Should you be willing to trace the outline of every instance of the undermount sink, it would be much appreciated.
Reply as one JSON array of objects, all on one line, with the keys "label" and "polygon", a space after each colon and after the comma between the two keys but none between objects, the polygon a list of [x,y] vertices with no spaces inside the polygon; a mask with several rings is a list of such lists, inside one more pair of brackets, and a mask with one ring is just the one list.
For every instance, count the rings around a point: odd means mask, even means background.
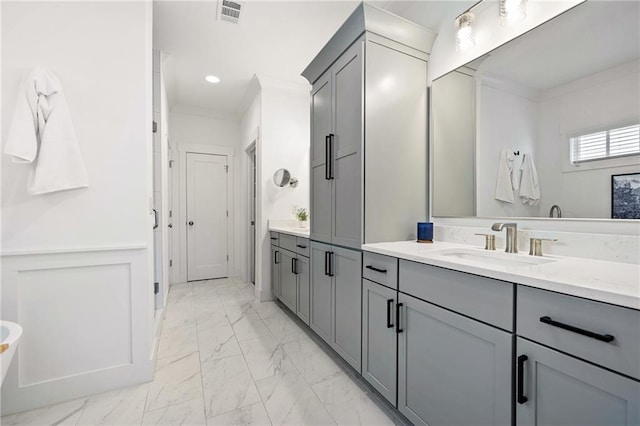
[{"label": "undermount sink", "polygon": [[539,265],[557,261],[554,259],[496,252],[467,249],[450,249],[430,253],[430,255],[444,257],[463,261],[497,266],[512,267],[521,267]]}]

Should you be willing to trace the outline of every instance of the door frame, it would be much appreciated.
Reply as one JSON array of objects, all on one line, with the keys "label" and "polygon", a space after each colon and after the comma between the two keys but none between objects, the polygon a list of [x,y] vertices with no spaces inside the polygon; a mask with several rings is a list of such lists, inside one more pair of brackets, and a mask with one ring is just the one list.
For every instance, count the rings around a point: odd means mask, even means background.
[{"label": "door frame", "polygon": [[[245,244],[245,255],[247,260],[244,273],[246,277],[246,282],[251,282],[251,259],[253,259],[254,277],[254,287],[257,281],[257,258],[258,236],[257,227],[258,229],[258,193],[257,189],[258,179],[258,166],[257,137],[249,145],[245,150],[247,157],[247,162],[248,166],[246,172],[246,180],[247,184],[246,189],[246,218],[244,225],[246,239]],[[254,210],[254,240],[252,245],[251,225],[250,224],[252,205]],[[256,193],[252,201],[252,195],[253,179],[255,179]],[[250,159],[253,154],[254,160]],[[253,255],[251,252],[253,247]]]},{"label": "door frame", "polygon": [[235,276],[237,272],[233,247],[234,235],[235,212],[233,200],[235,153],[235,148],[215,145],[178,143],[177,148],[179,167],[178,173],[179,177],[179,197],[173,197],[174,211],[178,213],[174,221],[174,232],[177,232],[179,241],[179,256],[174,256],[173,266],[176,270],[177,282],[187,282],[187,276],[187,182],[187,153],[227,156],[227,164],[229,168],[227,180],[227,205],[229,213],[229,219],[227,223],[227,251],[229,255],[228,268],[228,276]]}]

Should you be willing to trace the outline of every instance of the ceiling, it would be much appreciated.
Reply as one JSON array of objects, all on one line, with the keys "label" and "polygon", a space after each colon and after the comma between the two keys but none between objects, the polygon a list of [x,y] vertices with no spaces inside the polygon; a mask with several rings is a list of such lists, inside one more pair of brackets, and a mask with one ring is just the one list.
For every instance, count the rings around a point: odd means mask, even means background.
[{"label": "ceiling", "polygon": [[[241,115],[245,97],[255,74],[292,82],[307,83],[300,74],[360,2],[347,0],[337,1],[312,0],[284,1],[250,0],[244,3],[240,23],[234,24],[217,20],[216,15],[218,5],[217,1],[155,1],[154,6],[154,48],[170,54],[163,65],[171,107],[184,106],[205,109],[216,113]],[[437,32],[441,22],[453,20],[455,16],[472,4],[472,0],[426,1],[400,1],[389,0],[367,2],[404,17]],[[215,85],[205,82],[204,77],[209,74],[220,76],[221,82]]]},{"label": "ceiling", "polygon": [[640,55],[640,1],[608,1],[606,2],[587,2],[544,24],[544,31],[533,31],[507,44],[486,56],[479,67],[480,72],[502,80],[506,80],[541,91],[549,89],[638,59]]}]

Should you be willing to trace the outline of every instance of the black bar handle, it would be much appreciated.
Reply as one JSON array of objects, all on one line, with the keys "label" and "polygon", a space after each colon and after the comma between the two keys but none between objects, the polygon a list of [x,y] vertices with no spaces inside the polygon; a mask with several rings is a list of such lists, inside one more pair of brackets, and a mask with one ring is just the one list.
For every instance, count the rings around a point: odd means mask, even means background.
[{"label": "black bar handle", "polygon": [[294,275],[296,273],[295,270],[295,260],[297,259],[293,258],[291,260],[291,271]]},{"label": "black bar handle", "polygon": [[333,180],[334,178],[334,169],[333,165],[334,151],[334,139],[335,135],[331,133],[329,136],[329,179]]},{"label": "black bar handle", "polygon": [[392,308],[394,301],[394,299],[388,299],[387,302],[387,328],[392,328],[395,326],[394,325],[391,321],[392,314],[391,313]]},{"label": "black bar handle", "polygon": [[334,276],[334,252],[329,252],[329,276],[332,277]]},{"label": "black bar handle", "polygon": [[326,137],[325,135],[325,177],[326,181],[331,179],[330,168],[330,145],[329,147],[330,141],[329,143],[330,138],[328,134]]},{"label": "black bar handle", "polygon": [[567,324],[552,320],[552,318],[548,316],[540,317],[540,322],[553,326],[566,330],[589,337],[594,339],[608,343],[611,343],[616,338],[612,335],[608,334],[600,334],[587,330],[583,329]]},{"label": "black bar handle", "polygon": [[278,237],[270,237],[271,240],[278,240]]},{"label": "black bar handle", "polygon": [[158,216],[158,212],[154,207],[153,211],[154,215],[154,223],[153,228],[154,230],[158,228],[159,224]]},{"label": "black bar handle", "polygon": [[325,254],[325,269],[325,276],[329,276],[330,272],[329,271],[329,262],[328,258],[329,256],[329,252],[326,251]]},{"label": "black bar handle", "polygon": [[387,272],[387,270],[385,269],[381,269],[371,265],[367,265],[366,268],[374,271],[377,272],[386,274]]},{"label": "black bar handle", "polygon": [[278,259],[278,257],[279,251],[275,250],[277,251],[274,251],[274,264],[278,264],[280,263]]},{"label": "black bar handle", "polygon": [[524,364],[528,359],[528,355],[520,355],[517,359],[517,382],[518,380],[517,389],[517,400],[518,404],[522,404],[527,403],[528,399],[524,394]]},{"label": "black bar handle", "polygon": [[298,245],[300,244],[296,245],[298,248],[305,249],[308,247],[304,245]]},{"label": "black bar handle", "polygon": [[403,303],[398,303],[396,306],[396,331],[397,333],[401,333],[404,331],[401,327],[400,323],[401,317],[401,309],[403,305]]}]

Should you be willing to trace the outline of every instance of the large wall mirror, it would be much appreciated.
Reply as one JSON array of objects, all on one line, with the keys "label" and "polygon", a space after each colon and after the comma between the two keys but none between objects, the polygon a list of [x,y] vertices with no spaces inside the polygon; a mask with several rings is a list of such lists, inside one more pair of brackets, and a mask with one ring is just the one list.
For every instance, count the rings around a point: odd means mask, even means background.
[{"label": "large wall mirror", "polygon": [[[552,206],[554,218],[561,212],[562,218],[612,218],[613,203],[613,198],[633,209],[640,198],[640,1],[587,1],[487,54],[434,81],[432,88],[433,133],[433,215],[437,217],[549,217]],[[612,198],[613,180],[619,181],[625,190]]]}]

